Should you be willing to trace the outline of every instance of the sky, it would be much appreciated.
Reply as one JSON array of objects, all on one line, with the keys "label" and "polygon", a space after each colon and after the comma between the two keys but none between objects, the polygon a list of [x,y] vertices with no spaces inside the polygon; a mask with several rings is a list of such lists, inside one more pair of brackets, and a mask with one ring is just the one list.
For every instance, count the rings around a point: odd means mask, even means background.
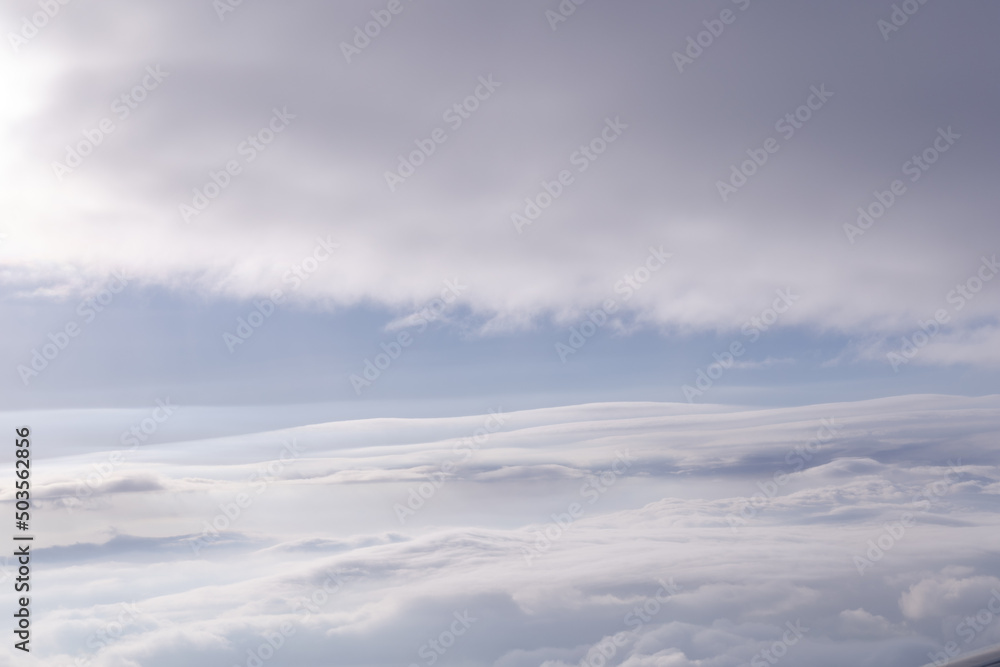
[{"label": "sky", "polygon": [[[800,617],[816,628],[786,647],[786,664],[919,665],[956,636],[957,617],[983,609],[999,580],[988,508],[999,476],[990,456],[1000,393],[1000,227],[995,222],[996,6],[988,3],[718,0],[693,2],[351,0],[347,2],[13,0],[0,7],[0,319],[0,423],[37,431],[39,536],[51,576],[40,585],[37,665],[86,657],[96,666],[245,664],[250,641],[287,616],[301,631],[265,663],[314,666],[334,649],[351,665],[426,664],[416,649],[454,621],[470,633],[439,664],[585,666],[629,606],[654,594],[671,575],[684,586],[605,660],[611,666],[745,665]],[[638,453],[606,494],[533,569],[516,565],[533,531],[574,502],[581,480],[598,479],[630,442]],[[785,452],[834,417],[845,422],[777,491],[770,516],[734,532],[726,517],[779,469]],[[917,509],[912,541],[864,575],[842,566],[923,488],[948,473],[946,494]],[[201,550],[188,548],[258,465],[279,461],[249,519]],[[330,570],[350,573],[339,602],[300,619],[282,606]],[[150,612],[113,645],[87,646],[88,633],[106,625],[128,593]],[[499,413],[512,415],[471,458],[442,471],[452,447]],[[392,498],[446,478],[443,497],[401,522]],[[486,621],[468,629],[451,616],[475,607]],[[963,651],[1000,640],[989,625]]]}]

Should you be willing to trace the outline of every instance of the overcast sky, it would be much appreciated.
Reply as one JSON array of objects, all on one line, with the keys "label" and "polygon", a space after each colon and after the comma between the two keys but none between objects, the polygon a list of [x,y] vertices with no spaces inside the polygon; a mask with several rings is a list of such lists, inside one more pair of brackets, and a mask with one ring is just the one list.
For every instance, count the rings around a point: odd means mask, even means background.
[{"label": "overcast sky", "polygon": [[[321,566],[364,574],[342,607],[308,620],[299,649],[287,649],[269,663],[310,666],[335,649],[356,665],[422,664],[415,651],[437,626],[472,604],[484,614],[479,637],[441,660],[502,666],[599,667],[586,654],[621,623],[620,607],[656,593],[655,577],[675,576],[686,590],[608,663],[659,667],[744,665],[787,622],[812,618],[795,664],[915,665],[954,636],[957,617],[986,605],[991,586],[1000,585],[986,507],[1000,476],[987,453],[1000,416],[1000,226],[996,223],[996,3],[716,0],[664,3],[599,1],[11,0],[0,8],[0,422],[34,425],[52,467],[39,473],[51,511],[47,554],[61,571],[47,592],[70,596],[71,581],[114,579],[69,597],[39,600],[48,643],[40,662],[83,655],[87,634],[151,571],[141,592],[154,618],[133,627],[136,642],[88,653],[96,667],[223,664],[281,613],[274,586],[315,584]],[[515,577],[508,570],[528,536],[634,440],[643,452],[562,555]],[[520,436],[475,464],[444,472],[455,492],[411,523],[397,523],[390,498],[431,481],[453,439],[470,436],[492,410],[521,415]],[[296,455],[273,486],[258,524],[228,531],[212,557],[187,548],[255,466],[278,458],[284,437],[318,437],[308,462]],[[961,455],[964,481],[948,481],[958,500],[940,499],[896,561],[863,578],[849,564],[855,545],[875,538],[918,489],[941,478]],[[733,510],[825,418],[859,419],[850,435],[824,441],[824,454],[793,473],[772,515],[737,538],[726,523]],[[77,488],[136,428],[145,436],[77,508]],[[978,551],[934,556],[932,547],[954,540]],[[932,434],[916,415],[937,408]],[[997,638],[996,628],[977,633],[975,646]]]},{"label": "overcast sky", "polygon": [[[10,361],[0,390],[15,406],[141,403],[164,387],[190,403],[348,401],[542,393],[554,404],[572,398],[688,400],[682,389],[734,342],[748,343],[740,362],[713,387],[725,400],[789,403],[799,396],[846,399],[921,391],[996,392],[998,294],[993,257],[999,247],[992,180],[996,142],[992,36],[998,9],[991,4],[924,5],[895,31],[890,3],[584,3],[561,22],[557,3],[402,2],[394,15],[379,3],[244,2],[237,7],[199,2],[68,4],[34,33],[22,23],[38,6],[24,1],[4,5],[8,46],[0,62],[9,100],[2,107],[3,315],[19,324],[2,343]],[[375,383],[358,393],[351,381],[412,316],[428,306],[438,316]],[[39,376],[20,371],[55,333],[74,320],[82,331]],[[280,308],[244,343],[226,343],[255,302],[282,289]],[[560,354],[556,347],[611,298],[615,308],[580,351]],[[79,314],[81,300],[115,283],[120,271],[128,284],[91,322]],[[915,355],[894,365],[889,356],[941,310],[944,320]],[[740,329],[761,315],[772,321],[753,342]],[[795,302],[774,319],[776,289]]]}]

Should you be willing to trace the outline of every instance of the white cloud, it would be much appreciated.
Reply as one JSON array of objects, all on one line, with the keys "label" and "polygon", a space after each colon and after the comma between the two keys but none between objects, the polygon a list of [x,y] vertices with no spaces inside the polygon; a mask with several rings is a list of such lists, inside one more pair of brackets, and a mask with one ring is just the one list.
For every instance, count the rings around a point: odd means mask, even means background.
[{"label": "white cloud", "polygon": [[[34,611],[52,639],[31,658],[50,662],[87,653],[98,667],[183,660],[193,666],[239,661],[285,620],[297,629],[269,664],[296,664],[334,651],[355,664],[423,663],[417,649],[447,630],[455,612],[467,610],[477,620],[446,657],[476,664],[580,664],[609,637],[628,631],[614,664],[737,665],[779,640],[790,622],[809,628],[787,659],[832,667],[878,653],[886,666],[916,665],[943,640],[940,624],[981,609],[1000,579],[989,549],[995,549],[996,515],[983,493],[1000,480],[990,438],[1000,418],[1000,399],[917,396],[854,403],[754,411],[673,404],[604,404],[513,413],[475,457],[463,463],[405,526],[392,509],[420,479],[421,463],[446,460],[461,437],[427,438],[426,433],[471,433],[483,417],[339,422],[198,443],[203,459],[245,440],[244,459],[207,466],[177,455],[186,443],[153,444],[121,474],[137,478],[153,470],[160,484],[108,494],[100,508],[45,510],[65,547],[47,549],[46,593],[62,600],[60,610],[39,599]],[[257,495],[246,474],[274,457],[268,449],[293,436],[306,452]],[[135,603],[143,612],[120,639],[95,652],[85,648],[87,633],[109,622],[117,602]],[[253,498],[223,537],[193,555],[191,538],[244,491]],[[859,575],[855,562],[907,511],[916,521]],[[786,456],[814,438],[823,417],[841,426],[799,473]],[[603,472],[623,448],[635,462],[591,502],[582,483]],[[98,455],[53,460],[37,473],[43,486],[50,466],[66,477],[85,473]],[[737,529],[730,520],[779,473],[789,476]],[[662,580],[672,579],[681,589],[653,604]],[[325,470],[370,470],[367,477],[328,476]],[[325,600],[305,619],[303,601],[314,594]],[[334,575],[339,583],[326,599],[316,592]],[[585,510],[570,522],[565,515],[575,501]],[[925,414],[919,428],[902,416]]]}]

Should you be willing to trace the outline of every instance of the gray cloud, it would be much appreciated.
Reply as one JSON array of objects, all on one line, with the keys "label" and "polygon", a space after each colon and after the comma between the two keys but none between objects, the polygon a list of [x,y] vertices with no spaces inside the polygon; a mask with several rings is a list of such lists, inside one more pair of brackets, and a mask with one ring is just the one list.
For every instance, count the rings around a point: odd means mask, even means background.
[{"label": "gray cloud", "polygon": [[[3,168],[11,189],[7,240],[0,250],[9,283],[69,292],[125,266],[139,283],[245,297],[268,295],[322,235],[341,243],[341,251],[289,298],[331,308],[374,301],[404,312],[433,298],[444,279],[458,277],[470,285],[460,301],[487,322],[484,332],[524,326],[540,317],[571,318],[607,299],[623,274],[640,266],[650,245],[666,247],[675,257],[626,306],[642,323],[675,331],[736,328],[770,302],[775,288],[793,288],[802,299],[780,322],[823,330],[904,335],[946,304],[945,295],[999,248],[986,175],[995,150],[988,94],[981,88],[994,60],[987,31],[994,8],[925,6],[899,33],[884,41],[877,25],[892,9],[856,2],[828,8],[752,3],[682,75],[672,57],[729,3],[708,7],[589,3],[552,32],[541,6],[531,3],[412,4],[348,65],[339,48],[377,7],[246,3],[221,23],[205,2],[143,3],[66,8],[8,63],[21,104],[7,112],[8,141],[20,161]],[[919,357],[919,363],[991,362],[998,291],[989,285],[952,318],[951,331]],[[570,163],[572,154],[617,116],[629,127],[523,234],[516,234],[509,217]],[[140,80],[149,65],[170,73],[76,170],[58,184],[50,166]],[[244,162],[239,146],[285,106],[295,117],[202,214],[184,225],[177,208],[232,158]],[[909,189],[862,237],[849,244],[842,227],[898,177]],[[715,185],[771,135],[782,148],[725,204]],[[439,126],[449,137],[394,194],[385,185],[384,173]],[[948,126],[962,138],[914,183],[901,170]],[[502,85],[456,130],[442,116],[491,74]],[[775,124],[803,104],[821,83],[834,95],[787,140]],[[10,25],[23,9],[6,9]]]}]

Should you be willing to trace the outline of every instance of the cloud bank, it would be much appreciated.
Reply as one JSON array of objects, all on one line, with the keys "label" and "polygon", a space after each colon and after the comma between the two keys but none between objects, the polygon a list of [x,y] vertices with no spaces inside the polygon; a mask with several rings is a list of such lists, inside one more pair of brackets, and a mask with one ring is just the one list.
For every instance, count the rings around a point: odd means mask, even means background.
[{"label": "cloud bank", "polygon": [[[925,6],[903,27],[885,32],[892,9],[858,1],[805,9],[796,3],[720,2],[713,8],[591,2],[554,21],[557,3],[401,3],[398,15],[380,5],[247,2],[235,5],[189,1],[65,5],[44,27],[0,55],[11,100],[1,115],[4,239],[0,249],[3,282],[12,294],[73,295],[123,269],[138,283],[208,297],[261,298],[280,288],[297,303],[333,310],[371,303],[404,315],[437,296],[445,279],[469,285],[459,302],[480,332],[515,331],[543,320],[569,322],[613,297],[622,279],[636,280],[622,323],[673,332],[732,331],[769,304],[776,289],[791,289],[802,298],[778,325],[875,336],[862,358],[889,335],[908,335],[945,308],[950,322],[916,363],[996,362],[998,289],[977,274],[1000,249],[989,180],[997,141],[985,81],[994,70],[991,6]],[[7,4],[1,17],[11,34],[21,34],[35,3]],[[650,246],[674,255],[655,276],[641,273]],[[309,259],[322,241],[340,245],[322,264]]]},{"label": "cloud bank", "polygon": [[1000,580],[995,503],[1000,484],[995,451],[1000,399],[928,395],[768,410],[676,404],[595,404],[505,414],[499,405],[477,417],[332,422],[247,435],[143,445],[111,468],[112,451],[52,457],[38,472],[40,533],[60,537],[36,554],[46,568],[34,600],[39,645],[26,664],[67,665],[86,658],[93,667],[226,664],[319,665],[331,660],[358,665],[452,664],[569,667],[620,665],[734,666],[779,660],[782,664],[912,666],[928,662],[951,641],[964,653],[1000,640]]}]

